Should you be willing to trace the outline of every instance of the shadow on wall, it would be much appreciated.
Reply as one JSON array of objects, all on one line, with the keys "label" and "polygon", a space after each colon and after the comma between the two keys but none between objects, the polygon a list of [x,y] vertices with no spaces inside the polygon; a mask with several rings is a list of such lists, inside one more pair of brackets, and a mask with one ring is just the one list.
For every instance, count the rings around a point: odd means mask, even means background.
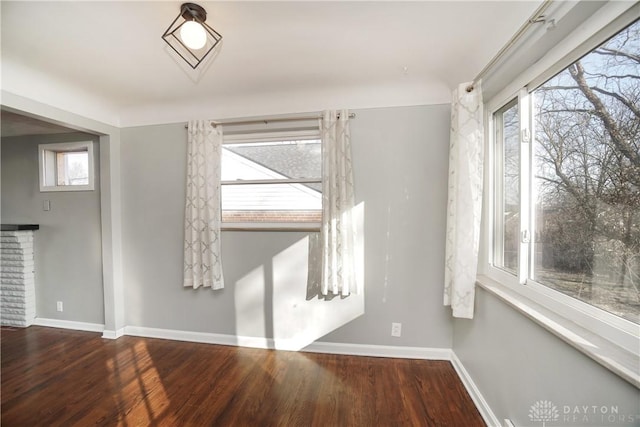
[{"label": "shadow on wall", "polygon": [[356,273],[359,286],[358,292],[345,297],[325,297],[318,292],[317,286],[320,282],[321,266],[317,252],[313,249],[317,235],[307,235],[272,257],[271,261],[258,266],[233,283],[236,321],[236,334],[239,345],[271,348],[297,351],[364,314],[364,203],[360,203],[354,210],[357,226],[356,251]]}]

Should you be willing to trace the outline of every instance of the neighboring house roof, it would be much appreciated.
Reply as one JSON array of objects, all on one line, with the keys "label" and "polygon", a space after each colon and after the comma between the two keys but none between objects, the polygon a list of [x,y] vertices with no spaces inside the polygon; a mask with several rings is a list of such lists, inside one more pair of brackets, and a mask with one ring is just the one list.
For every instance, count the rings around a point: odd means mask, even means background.
[{"label": "neighboring house roof", "polygon": [[290,178],[321,178],[321,146],[319,140],[309,140],[307,141],[286,141],[286,143],[266,144],[246,144],[228,145],[224,147],[229,150],[257,164]]},{"label": "neighboring house roof", "polygon": [[[227,146],[222,149],[222,181],[300,178],[319,178],[319,173],[313,176],[314,168],[320,169],[313,165],[321,160],[319,155],[312,156],[306,149],[297,154],[295,145],[284,145],[277,148],[286,147],[280,152],[267,147],[245,146]],[[317,210],[321,209],[322,196],[320,191],[310,187],[313,185],[319,188],[320,184],[243,184],[241,185],[225,185],[222,189],[223,210]]]}]

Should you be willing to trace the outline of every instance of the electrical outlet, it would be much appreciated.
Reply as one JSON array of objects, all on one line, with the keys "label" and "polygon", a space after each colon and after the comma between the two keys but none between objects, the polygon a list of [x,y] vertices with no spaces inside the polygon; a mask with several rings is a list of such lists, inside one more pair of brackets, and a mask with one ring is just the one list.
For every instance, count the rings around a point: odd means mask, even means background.
[{"label": "electrical outlet", "polygon": [[391,334],[391,335],[395,337],[399,337],[401,336],[401,332],[402,324],[400,323],[392,323]]},{"label": "electrical outlet", "polygon": [[43,203],[43,211],[50,211],[51,209],[51,207],[50,200],[44,200]]},{"label": "electrical outlet", "polygon": [[57,310],[58,312],[62,312],[63,310],[63,302],[61,301],[57,301]]}]

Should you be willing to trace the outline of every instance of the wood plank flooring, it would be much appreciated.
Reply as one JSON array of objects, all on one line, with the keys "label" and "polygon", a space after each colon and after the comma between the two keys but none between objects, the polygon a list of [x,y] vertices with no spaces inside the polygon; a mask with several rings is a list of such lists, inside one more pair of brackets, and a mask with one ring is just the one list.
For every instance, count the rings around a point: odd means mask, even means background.
[{"label": "wood plank flooring", "polygon": [[131,337],[109,340],[102,339],[100,334],[32,326],[26,329],[2,328],[0,332],[1,350],[1,426],[149,426],[440,426],[469,427],[485,425],[450,363],[445,361],[408,360],[264,350]]}]

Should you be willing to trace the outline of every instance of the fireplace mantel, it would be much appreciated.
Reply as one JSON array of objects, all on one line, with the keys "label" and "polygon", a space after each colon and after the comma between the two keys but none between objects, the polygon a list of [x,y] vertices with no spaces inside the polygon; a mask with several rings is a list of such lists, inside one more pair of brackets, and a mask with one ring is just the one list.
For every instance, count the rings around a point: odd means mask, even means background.
[{"label": "fireplace mantel", "polygon": [[0,231],[21,231],[38,230],[39,228],[39,224],[1,224],[0,227]]}]

